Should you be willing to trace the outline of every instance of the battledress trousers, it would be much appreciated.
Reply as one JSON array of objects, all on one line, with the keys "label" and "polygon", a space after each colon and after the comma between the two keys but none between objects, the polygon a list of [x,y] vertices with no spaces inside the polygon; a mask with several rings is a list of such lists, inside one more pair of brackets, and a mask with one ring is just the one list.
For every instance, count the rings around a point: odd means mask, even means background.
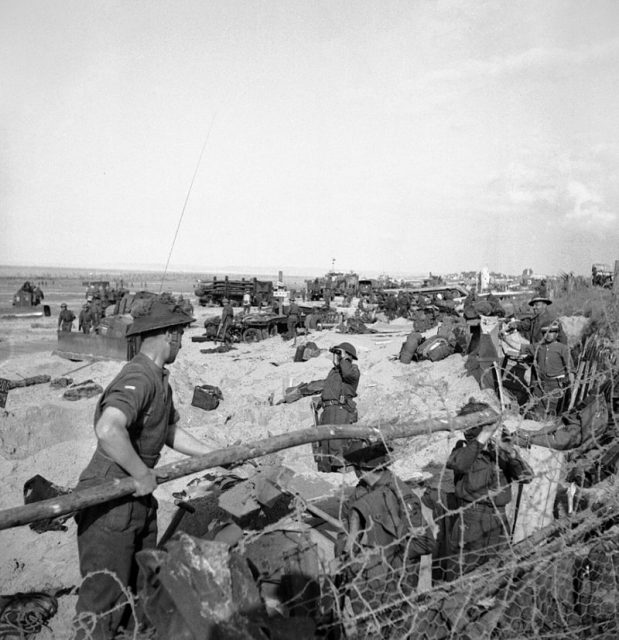
[{"label": "battledress trousers", "polygon": [[[76,613],[92,612],[100,616],[94,634],[84,636],[98,640],[113,638],[118,627],[125,624],[128,613],[121,587],[136,591],[140,584],[135,554],[140,550],[155,547],[157,538],[157,503],[153,495],[139,497],[130,496],[85,509],[78,514],[78,548],[81,574],[84,579],[80,588]],[[127,416],[129,437],[134,448],[147,467],[153,468],[166,441],[170,426],[177,422],[178,416],[174,407],[167,369],[158,367],[149,357],[139,353],[121,371],[108,387],[99,401],[95,413],[95,424],[106,407],[116,407]],[[106,481],[129,476],[98,447],[90,462],[82,473],[76,491]],[[90,572],[111,571],[116,579],[107,574],[97,573],[89,577]]]},{"label": "battledress trousers", "polygon": [[[327,377],[321,396],[323,410],[320,421],[321,425],[336,424],[350,424],[357,421],[356,403],[352,400],[356,395],[360,377],[360,371],[354,363],[347,359],[342,359],[338,365],[333,367]],[[315,449],[315,453],[318,463],[318,470],[326,472],[335,471],[346,465],[343,459],[344,453],[360,447],[363,441],[345,440],[338,440],[322,441]]]}]

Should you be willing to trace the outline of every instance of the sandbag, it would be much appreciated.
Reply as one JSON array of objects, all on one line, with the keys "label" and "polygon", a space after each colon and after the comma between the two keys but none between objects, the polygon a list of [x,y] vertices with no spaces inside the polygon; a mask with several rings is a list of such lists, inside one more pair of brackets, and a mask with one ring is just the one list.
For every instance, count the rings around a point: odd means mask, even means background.
[{"label": "sandbag", "polygon": [[223,395],[219,387],[206,384],[204,385],[195,386],[191,405],[208,411],[216,409],[219,405],[220,400],[223,400]]}]

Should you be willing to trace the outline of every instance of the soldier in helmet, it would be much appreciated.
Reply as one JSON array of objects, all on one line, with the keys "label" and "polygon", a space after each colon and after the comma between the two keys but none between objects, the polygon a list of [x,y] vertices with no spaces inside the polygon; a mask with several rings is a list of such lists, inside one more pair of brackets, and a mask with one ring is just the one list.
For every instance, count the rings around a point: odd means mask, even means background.
[{"label": "soldier in helmet", "polygon": [[75,315],[72,311],[68,309],[66,303],[62,303],[60,306],[61,310],[58,317],[58,330],[64,332],[68,332],[72,331],[73,323],[75,319]]},{"label": "soldier in helmet", "polygon": [[[356,422],[358,417],[356,404],[353,399],[357,396],[357,390],[360,378],[360,372],[358,366],[353,362],[357,360],[356,348],[346,341],[331,348],[330,351],[333,355],[333,366],[326,379],[324,388],[318,401],[314,401],[314,410],[323,409],[319,424],[350,424]],[[362,440],[328,440],[320,443],[314,452],[317,458],[319,470],[327,472],[344,470],[347,466],[344,458],[344,454],[361,446]]]},{"label": "soldier in helmet", "polygon": [[[383,443],[379,442],[344,455],[346,462],[353,467],[360,481],[342,506],[342,521],[346,530],[338,536],[335,551],[343,566],[343,584],[355,614],[378,612],[390,604],[401,603],[402,599],[414,593],[418,583],[421,556],[433,552],[434,536],[423,515],[420,498],[404,482],[389,469],[392,450]],[[393,623],[393,614],[381,618],[381,632]],[[395,637],[384,633],[381,637]],[[399,632],[396,637],[404,637]]]},{"label": "soldier in helmet", "polygon": [[[465,440],[458,442],[449,457],[446,466],[454,472],[455,495],[460,509],[458,519],[450,533],[448,543],[450,558],[446,579],[450,580],[470,571],[498,555],[508,546],[509,525],[506,515],[506,506],[512,499],[511,483],[515,481],[527,482],[531,480],[532,471],[501,432],[495,437],[499,424],[498,420],[492,424],[472,427],[464,432]],[[461,416],[489,409],[489,404],[471,399],[457,413]]]},{"label": "soldier in helmet", "polygon": [[123,590],[136,590],[141,581],[134,555],[141,550],[155,547],[157,536],[157,502],[152,494],[157,486],[157,473],[154,468],[164,444],[186,455],[203,455],[209,452],[209,448],[178,425],[179,416],[175,408],[166,365],[174,362],[180,349],[184,328],[195,319],[176,308],[156,300],[147,315],[137,317],[127,331],[127,336],[141,336],[140,352],[127,364],[107,387],[97,404],[94,419],[97,447],[90,462],[80,476],[77,491],[107,480],[132,478],[135,490],[133,495],[90,507],[78,513],[78,545],[80,568],[83,579],[76,608],[78,614],[89,612],[97,614],[95,628],[85,629],[85,616],[77,623],[84,635],[78,637],[100,640],[113,638],[129,612]]},{"label": "soldier in helmet", "polygon": [[92,310],[89,302],[87,302],[82,305],[82,309],[79,314],[78,321],[78,331],[81,331],[86,334],[90,334],[91,330],[94,326],[95,322],[95,315]]}]

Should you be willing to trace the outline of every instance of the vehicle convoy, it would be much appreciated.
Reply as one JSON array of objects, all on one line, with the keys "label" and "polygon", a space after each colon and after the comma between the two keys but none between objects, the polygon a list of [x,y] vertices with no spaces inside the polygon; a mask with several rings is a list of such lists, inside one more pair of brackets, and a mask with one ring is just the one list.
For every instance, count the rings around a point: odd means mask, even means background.
[{"label": "vehicle convoy", "polygon": [[222,280],[215,277],[211,280],[198,280],[194,288],[194,293],[202,307],[211,304],[217,304],[221,305],[224,298],[236,303],[241,303],[246,292],[250,293],[252,306],[259,306],[263,303],[271,304],[273,300],[273,283],[270,281],[258,280],[257,278],[247,279],[230,279],[226,275]]},{"label": "vehicle convoy", "polygon": [[598,286],[606,288],[612,288],[613,284],[613,279],[614,273],[610,265],[601,263],[594,263],[592,266],[592,276],[591,281],[593,286]]}]

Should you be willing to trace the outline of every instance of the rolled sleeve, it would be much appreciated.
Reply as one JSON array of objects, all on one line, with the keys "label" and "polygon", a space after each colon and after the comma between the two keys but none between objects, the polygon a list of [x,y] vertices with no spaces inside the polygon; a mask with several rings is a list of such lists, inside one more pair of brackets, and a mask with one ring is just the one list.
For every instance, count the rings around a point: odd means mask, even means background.
[{"label": "rolled sleeve", "polygon": [[149,386],[143,376],[136,373],[124,376],[106,391],[106,395],[101,402],[101,410],[103,411],[108,407],[113,407],[119,409],[127,418],[128,424],[133,424],[137,419],[140,413],[147,410],[150,400]]}]

